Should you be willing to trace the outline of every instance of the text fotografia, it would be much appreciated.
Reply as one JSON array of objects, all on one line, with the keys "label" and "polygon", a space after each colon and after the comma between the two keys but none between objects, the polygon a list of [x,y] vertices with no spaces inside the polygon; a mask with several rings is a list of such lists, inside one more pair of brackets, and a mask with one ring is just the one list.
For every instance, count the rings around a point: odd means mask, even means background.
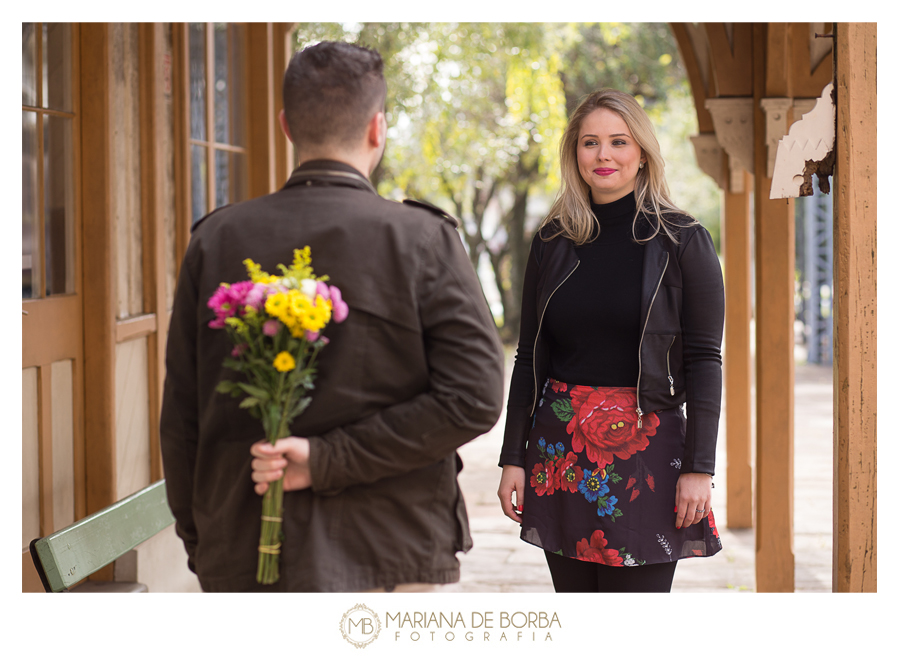
[{"label": "text fotografia", "polygon": [[537,612],[503,612],[498,613],[492,612],[473,612],[467,617],[460,612],[452,613],[428,612],[387,612],[384,627],[386,632],[393,631],[393,640],[428,641],[552,641],[551,630],[562,628],[557,613]]}]

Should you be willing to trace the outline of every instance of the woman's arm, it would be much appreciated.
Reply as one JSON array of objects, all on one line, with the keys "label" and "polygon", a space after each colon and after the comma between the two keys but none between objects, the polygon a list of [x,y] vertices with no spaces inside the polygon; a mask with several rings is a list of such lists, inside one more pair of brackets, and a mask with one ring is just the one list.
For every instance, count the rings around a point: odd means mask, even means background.
[{"label": "woman's arm", "polygon": [[522,296],[519,340],[509,390],[504,438],[499,462],[499,466],[510,465],[525,467],[525,445],[528,432],[531,427],[531,414],[534,392],[533,357],[538,325],[536,292],[538,276],[538,251],[541,242],[538,231],[533,239],[525,272]]},{"label": "woman's arm", "polygon": [[715,453],[721,404],[722,372],[721,344],[724,321],[724,288],[720,264],[708,231],[702,227],[696,227],[680,248],[679,262],[682,274],[682,308],[683,352],[687,409],[685,453],[682,463],[682,473],[705,473],[712,475],[715,470]]}]

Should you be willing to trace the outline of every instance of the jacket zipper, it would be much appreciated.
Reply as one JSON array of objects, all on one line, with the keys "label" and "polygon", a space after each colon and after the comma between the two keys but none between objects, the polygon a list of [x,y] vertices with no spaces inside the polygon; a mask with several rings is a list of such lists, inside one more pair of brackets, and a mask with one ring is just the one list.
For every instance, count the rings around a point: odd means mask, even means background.
[{"label": "jacket zipper", "polygon": [[642,331],[639,343],[639,351],[638,355],[639,363],[639,368],[636,392],[636,409],[638,417],[637,427],[642,428],[642,417],[643,413],[640,406],[639,397],[639,393],[641,373],[642,364],[641,363],[641,349],[644,336],[652,307],[656,297],[667,267],[670,255],[666,252],[666,259],[663,270],[658,282],[652,298],[648,307],[647,316]]},{"label": "jacket zipper", "polygon": [[675,395],[674,386],[674,380],[671,374],[670,363],[669,357],[671,348],[674,344],[674,342],[677,336],[673,336],[673,338],[667,351],[666,359],[667,363],[667,372],[668,378],[670,385],[670,395],[673,396]]},{"label": "jacket zipper", "polygon": [[580,263],[579,259],[573,268],[551,293],[546,302],[541,315],[534,343],[533,352],[533,363],[532,361],[533,376],[535,384],[533,402],[531,414],[534,414],[537,404],[538,395],[537,391],[538,387],[536,368],[536,351],[537,343],[545,313],[550,301],[555,293],[575,271]]}]

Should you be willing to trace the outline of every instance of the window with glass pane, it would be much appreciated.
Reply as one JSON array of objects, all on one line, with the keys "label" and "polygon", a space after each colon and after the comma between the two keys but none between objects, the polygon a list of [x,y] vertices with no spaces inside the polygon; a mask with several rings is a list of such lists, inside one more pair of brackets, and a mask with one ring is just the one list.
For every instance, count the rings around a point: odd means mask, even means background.
[{"label": "window with glass pane", "polygon": [[226,23],[208,24],[193,23],[188,25],[188,47],[191,180],[191,203],[192,223],[217,207],[246,199],[247,194],[246,150],[245,29],[243,25]]},{"label": "window with glass pane", "polygon": [[22,270],[22,296],[26,299],[74,292],[74,171],[72,69],[72,34],[70,24],[23,23],[23,107],[22,156],[23,169]]}]

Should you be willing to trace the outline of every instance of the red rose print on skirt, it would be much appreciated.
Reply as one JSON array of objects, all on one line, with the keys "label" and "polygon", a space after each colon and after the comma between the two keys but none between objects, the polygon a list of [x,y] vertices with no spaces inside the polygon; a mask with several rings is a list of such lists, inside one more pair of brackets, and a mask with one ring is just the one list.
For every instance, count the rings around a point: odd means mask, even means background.
[{"label": "red rose print on skirt", "polygon": [[534,488],[537,495],[552,494],[556,489],[556,481],[555,470],[552,462],[541,462],[534,465],[530,482],[531,486]]},{"label": "red rose print on skirt", "polygon": [[586,538],[578,541],[576,547],[577,559],[604,564],[610,566],[623,566],[623,560],[618,550],[606,548],[607,544],[603,531],[598,529],[593,532],[589,543]]},{"label": "red rose print on skirt", "polygon": [[553,391],[558,393],[567,391],[567,384],[550,378],[551,387]]},{"label": "red rose print on skirt", "polygon": [[626,459],[649,445],[648,437],[654,436],[660,420],[655,413],[645,414],[642,419],[642,428],[637,427],[636,397],[635,389],[621,388],[604,388],[600,390],[578,386],[571,391],[571,403],[574,414],[566,428],[572,436],[572,447],[577,453],[585,449],[589,459],[601,467],[611,463],[615,457]]},{"label": "red rose print on skirt", "polygon": [[554,466],[556,479],[556,485],[558,489],[574,493],[578,493],[578,484],[583,480],[583,469],[576,465],[577,457],[573,452],[569,451],[565,458],[561,458],[555,462]]}]

